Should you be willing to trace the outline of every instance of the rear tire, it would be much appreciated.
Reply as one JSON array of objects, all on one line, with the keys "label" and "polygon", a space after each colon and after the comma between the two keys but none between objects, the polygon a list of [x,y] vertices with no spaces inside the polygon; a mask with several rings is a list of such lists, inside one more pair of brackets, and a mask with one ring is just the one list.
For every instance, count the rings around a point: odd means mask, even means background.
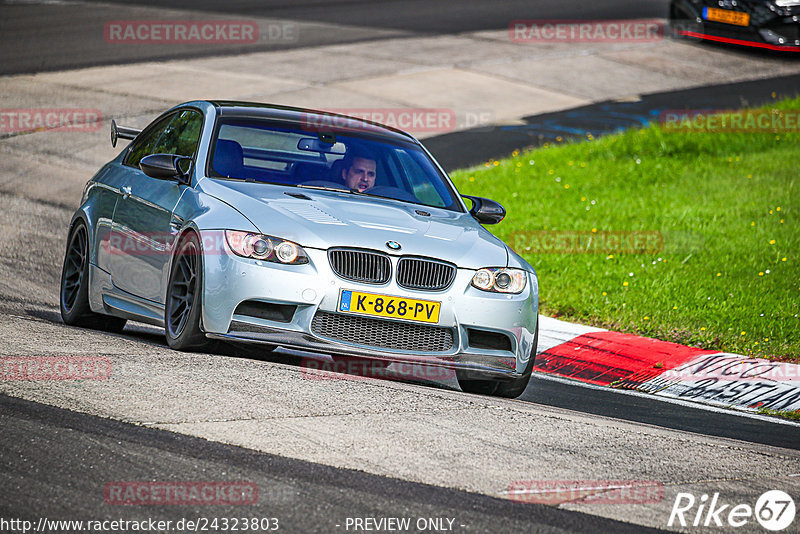
[{"label": "rear tire", "polygon": [[202,295],[202,260],[199,240],[193,232],[181,238],[172,264],[165,304],[165,330],[167,342],[170,348],[181,351],[199,351],[209,349],[214,341],[207,339],[201,327]]},{"label": "rear tire", "polygon": [[486,379],[473,379],[474,373],[466,371],[457,370],[456,374],[459,385],[464,392],[469,393],[507,398],[517,398],[525,391],[530,379],[534,365],[537,350],[539,326],[537,321],[536,329],[529,359],[525,369],[520,377],[510,380]]},{"label": "rear tire", "polygon": [[69,235],[62,271],[60,291],[60,310],[63,322],[68,325],[88,328],[99,329],[112,332],[122,332],[127,320],[121,318],[99,314],[92,312],[89,303],[89,243],[88,230],[83,222],[79,221],[73,227]]}]

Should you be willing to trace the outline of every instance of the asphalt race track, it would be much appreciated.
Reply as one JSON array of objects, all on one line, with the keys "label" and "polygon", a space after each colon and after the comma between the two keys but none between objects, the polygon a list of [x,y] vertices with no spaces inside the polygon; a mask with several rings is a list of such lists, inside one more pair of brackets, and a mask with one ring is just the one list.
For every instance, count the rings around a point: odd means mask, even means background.
[{"label": "asphalt race track", "polygon": [[[570,19],[579,11],[582,17],[603,19],[665,17],[667,3],[662,0],[631,1],[615,0],[587,5],[579,0],[537,0],[534,11],[531,2],[524,0],[490,2],[471,0],[454,2],[446,0],[401,2],[395,0],[343,2],[299,2],[243,0],[221,3],[208,0],[193,2],[176,0],[135,2],[135,7],[126,1],[90,2],[22,2],[8,0],[0,3],[0,74],[62,69],[101,64],[114,64],[179,57],[184,58],[218,54],[237,54],[245,51],[278,50],[385,38],[393,36],[430,35],[507,28],[510,20],[538,18]],[[108,44],[101,38],[103,25],[108,21],[124,19],[183,18],[188,13],[203,13],[208,18],[257,18],[265,20],[290,20],[301,24],[301,38],[294,42],[277,42],[225,47],[203,45],[122,47]],[[196,14],[190,14],[190,18],[201,18]]]},{"label": "asphalt race track", "polygon": [[[323,532],[342,531],[348,517],[401,517],[409,515],[427,518],[450,518],[458,530],[478,532],[564,532],[600,529],[609,532],[648,532],[656,530],[538,504],[523,504],[476,494],[315,464],[71,412],[0,395],[0,419],[2,423],[4,458],[0,482],[5,492],[0,508],[0,517],[18,517],[36,522],[41,515],[50,519],[88,517],[99,519],[136,518],[131,508],[111,512],[95,488],[112,479],[162,480],[166,469],[171,479],[188,480],[199,476],[215,480],[239,477],[260,485],[259,503],[246,511],[249,517],[278,517],[281,532]],[[185,517],[204,517],[204,509],[162,506],[147,514],[154,519],[177,521]],[[235,505],[213,510],[216,516],[242,517]],[[29,470],[32,463],[41,466],[39,474],[32,479]]]},{"label": "asphalt race track", "polygon": [[776,98],[789,98],[796,94],[800,85],[800,76],[793,75],[767,79],[708,86],[642,95],[635,101],[605,101],[577,108],[523,118],[523,123],[495,128],[489,136],[484,128],[455,132],[426,139],[424,144],[437,156],[437,160],[447,169],[463,168],[505,155],[520,147],[531,146],[540,146],[557,138],[580,138],[588,133],[597,136],[644,124],[650,121],[662,111],[689,106],[696,109],[711,108],[734,108],[744,102],[752,106],[766,105]]},{"label": "asphalt race track", "polygon": [[[463,394],[451,377],[426,381],[418,373],[391,368],[384,379],[367,378],[354,374],[319,379],[308,374],[302,354],[286,352],[266,355],[242,347],[224,346],[211,355],[169,351],[161,331],[132,322],[118,335],[66,327],[58,313],[58,289],[66,228],[77,198],[74,183],[62,186],[50,158],[59,152],[59,139],[44,135],[35,160],[21,162],[15,148],[26,143],[24,134],[5,153],[14,157],[1,164],[3,176],[30,176],[24,187],[0,180],[0,356],[73,355],[109,357],[114,369],[111,380],[43,383],[0,381],[0,518],[41,519],[195,519],[203,517],[277,517],[284,532],[362,532],[346,525],[356,517],[450,518],[453,532],[641,532],[664,528],[677,493],[721,494],[727,503],[749,502],[768,489],[800,492],[800,425],[765,417],[672,402],[535,375],[522,398],[506,400]],[[504,29],[514,18],[627,18],[664,17],[667,2],[618,0],[589,4],[573,0],[532,2],[426,1],[290,2],[241,0],[228,3],[139,0],[138,5],[108,0],[101,2],[0,2],[0,75],[166,59],[290,49],[422,35],[438,35]],[[511,126],[435,136],[424,141],[448,168],[465,166],[548,140],[556,132],[584,130],[601,134],[614,129],[603,118],[625,112],[632,124],[675,103],[721,107],[770,101],[772,91],[789,95],[800,87],[797,74],[783,77],[648,94],[635,102],[600,102],[573,110],[525,117]],[[255,18],[262,22],[295,21],[305,29],[301,41],[211,49],[202,45],[115,47],[97,37],[108,19]],[[104,501],[103,487],[114,481],[248,481],[259,487],[259,502],[250,506],[113,506]],[[659,481],[664,493],[655,503],[568,502],[555,506],[510,499],[509,487],[526,480]],[[87,142],[75,156],[81,169],[98,149]],[[759,531],[752,523],[740,531]],[[757,61],[759,54],[742,54]]]}]

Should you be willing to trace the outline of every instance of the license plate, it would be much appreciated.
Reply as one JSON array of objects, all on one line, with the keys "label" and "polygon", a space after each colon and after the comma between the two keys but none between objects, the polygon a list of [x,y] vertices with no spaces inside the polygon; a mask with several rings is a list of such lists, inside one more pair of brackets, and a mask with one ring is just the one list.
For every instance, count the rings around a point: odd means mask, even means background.
[{"label": "license plate", "polygon": [[749,26],[749,13],[730,10],[715,8],[704,8],[703,15],[706,20],[741,26]]},{"label": "license plate", "polygon": [[343,289],[341,293],[338,310],[341,312],[408,320],[412,321],[430,323],[438,323],[441,303],[437,302],[353,291]]}]

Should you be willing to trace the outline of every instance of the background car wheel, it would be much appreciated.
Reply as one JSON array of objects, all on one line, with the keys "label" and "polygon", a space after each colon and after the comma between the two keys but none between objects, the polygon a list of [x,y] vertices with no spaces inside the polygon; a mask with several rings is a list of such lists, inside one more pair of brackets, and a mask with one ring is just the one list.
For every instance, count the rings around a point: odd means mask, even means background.
[{"label": "background car wheel", "polygon": [[515,398],[520,396],[524,391],[530,379],[535,360],[538,343],[538,338],[539,326],[537,321],[535,334],[528,363],[523,373],[519,378],[511,380],[483,379],[476,379],[472,378],[473,374],[458,370],[456,372],[459,385],[464,392],[484,395],[488,395],[506,398]]},{"label": "background car wheel", "polygon": [[172,265],[166,298],[165,315],[165,328],[167,341],[170,348],[182,351],[207,349],[212,346],[212,340],[206,338],[201,326],[202,292],[202,265],[201,250],[198,238],[193,232],[181,239]]},{"label": "background car wheel", "polygon": [[89,283],[89,241],[87,228],[83,222],[79,222],[74,225],[69,236],[62,270],[60,294],[60,308],[62,319],[66,325],[100,329],[115,332],[121,332],[126,323],[125,319],[95,313],[91,311],[88,299]]}]

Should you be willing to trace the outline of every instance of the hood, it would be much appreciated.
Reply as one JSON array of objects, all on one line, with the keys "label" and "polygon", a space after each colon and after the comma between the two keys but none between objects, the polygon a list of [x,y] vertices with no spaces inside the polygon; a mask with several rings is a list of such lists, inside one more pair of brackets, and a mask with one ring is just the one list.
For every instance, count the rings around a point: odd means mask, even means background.
[{"label": "hood", "polygon": [[[231,205],[251,221],[262,233],[293,241],[304,247],[326,250],[333,247],[355,247],[377,250],[393,255],[415,255],[432,257],[455,263],[458,267],[474,269],[490,266],[507,266],[508,252],[505,244],[486,230],[468,214],[374,197],[246,182],[205,179],[199,185],[205,193]],[[395,241],[403,247],[396,252],[386,246],[387,241]]]}]

